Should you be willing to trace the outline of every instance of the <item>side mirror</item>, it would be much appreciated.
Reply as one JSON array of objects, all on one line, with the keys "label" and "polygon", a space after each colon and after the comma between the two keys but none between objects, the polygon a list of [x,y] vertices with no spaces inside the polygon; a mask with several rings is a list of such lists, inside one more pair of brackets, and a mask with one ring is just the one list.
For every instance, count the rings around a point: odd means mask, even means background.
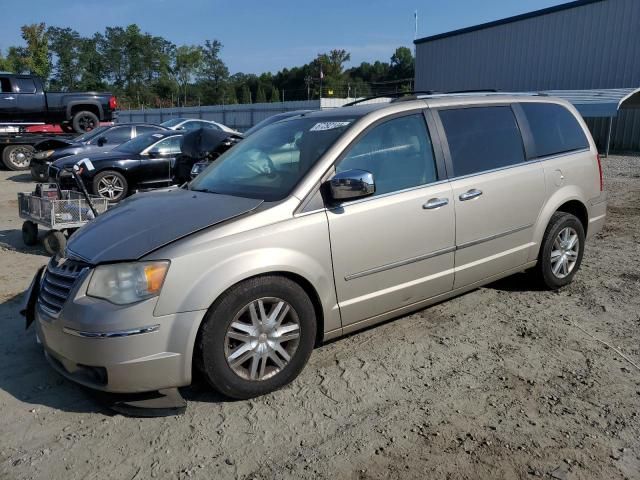
[{"label": "side mirror", "polygon": [[99,137],[97,140],[97,145],[101,147],[108,142],[107,138],[105,137]]},{"label": "side mirror", "polygon": [[366,197],[375,193],[375,184],[373,174],[364,170],[353,169],[338,173],[327,182],[328,186],[327,190],[332,200],[337,201],[349,200]]}]

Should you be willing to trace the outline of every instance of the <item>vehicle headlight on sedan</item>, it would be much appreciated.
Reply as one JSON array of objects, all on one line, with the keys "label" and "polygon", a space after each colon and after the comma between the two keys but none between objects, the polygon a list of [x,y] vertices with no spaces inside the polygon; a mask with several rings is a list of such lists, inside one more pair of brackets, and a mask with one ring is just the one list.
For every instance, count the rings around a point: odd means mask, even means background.
[{"label": "vehicle headlight on sedan", "polygon": [[47,150],[45,151],[40,151],[36,152],[33,156],[33,158],[38,159],[44,159],[48,158],[52,156],[54,152],[54,150]]},{"label": "vehicle headlight on sedan", "polygon": [[119,305],[130,304],[159,295],[169,267],[169,261],[152,261],[150,262],[142,262],[122,263],[98,266],[93,272],[87,291],[88,296],[100,298]]}]

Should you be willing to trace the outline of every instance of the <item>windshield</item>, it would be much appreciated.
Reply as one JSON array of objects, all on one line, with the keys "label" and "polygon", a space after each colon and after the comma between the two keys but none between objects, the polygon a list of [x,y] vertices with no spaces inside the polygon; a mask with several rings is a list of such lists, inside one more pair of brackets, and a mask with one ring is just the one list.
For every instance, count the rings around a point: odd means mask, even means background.
[{"label": "windshield", "polygon": [[146,134],[140,135],[114,148],[113,147],[113,151],[119,151],[129,153],[140,153],[146,148],[152,145],[162,139],[164,135],[157,133],[150,133]]},{"label": "windshield", "polygon": [[76,137],[73,140],[76,142],[86,142],[98,136],[103,133],[111,127],[107,126],[102,126],[94,129]]},{"label": "windshield", "polygon": [[191,183],[189,189],[273,201],[281,200],[287,196],[315,163],[347,128],[354,121],[353,117],[314,118],[304,117],[275,123],[264,128],[245,139],[229,150],[214,162]]},{"label": "windshield", "polygon": [[180,118],[174,118],[161,123],[160,125],[161,125],[168,128],[172,128],[176,126],[184,121],[184,119]]}]

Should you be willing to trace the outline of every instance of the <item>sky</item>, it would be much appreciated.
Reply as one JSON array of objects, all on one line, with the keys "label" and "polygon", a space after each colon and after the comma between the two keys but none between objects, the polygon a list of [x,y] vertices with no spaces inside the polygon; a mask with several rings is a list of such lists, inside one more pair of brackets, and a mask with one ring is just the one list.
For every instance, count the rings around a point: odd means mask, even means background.
[{"label": "sky", "polygon": [[87,36],[108,26],[124,26],[135,22],[145,32],[164,37],[177,45],[202,43],[207,39],[217,39],[223,43],[222,58],[232,72],[252,73],[273,72],[310,62],[319,53],[340,47],[351,53],[351,66],[363,61],[388,60],[399,45],[412,47],[414,36],[414,11],[418,10],[418,37],[423,37],[565,3],[565,0],[325,0],[314,2],[303,0],[78,0],[30,0],[24,3],[14,0],[0,0],[0,51],[5,52],[9,46],[22,44],[20,25],[43,22],[48,25],[70,27]]}]

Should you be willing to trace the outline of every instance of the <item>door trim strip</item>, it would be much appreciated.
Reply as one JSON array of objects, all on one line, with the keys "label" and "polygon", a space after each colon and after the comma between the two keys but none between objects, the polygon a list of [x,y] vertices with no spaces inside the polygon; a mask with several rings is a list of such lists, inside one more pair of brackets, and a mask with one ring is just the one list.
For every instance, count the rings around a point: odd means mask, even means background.
[{"label": "door trim strip", "polygon": [[490,236],[485,237],[459,245],[446,248],[422,255],[403,260],[398,261],[383,265],[359,272],[351,274],[345,276],[343,280],[348,281],[389,270],[395,268],[407,265],[425,260],[466,248],[470,247],[521,231],[525,230],[534,226],[534,224],[529,224]]},{"label": "door trim strip", "polygon": [[467,248],[473,246],[503,237],[529,228],[534,226],[534,224],[530,224],[518,227],[513,229],[493,235],[457,245],[456,250]]},{"label": "door trim strip", "polygon": [[453,246],[419,256],[383,265],[360,272],[345,276],[345,281],[348,281],[384,271],[414,263],[452,252],[456,250],[455,246]]}]

